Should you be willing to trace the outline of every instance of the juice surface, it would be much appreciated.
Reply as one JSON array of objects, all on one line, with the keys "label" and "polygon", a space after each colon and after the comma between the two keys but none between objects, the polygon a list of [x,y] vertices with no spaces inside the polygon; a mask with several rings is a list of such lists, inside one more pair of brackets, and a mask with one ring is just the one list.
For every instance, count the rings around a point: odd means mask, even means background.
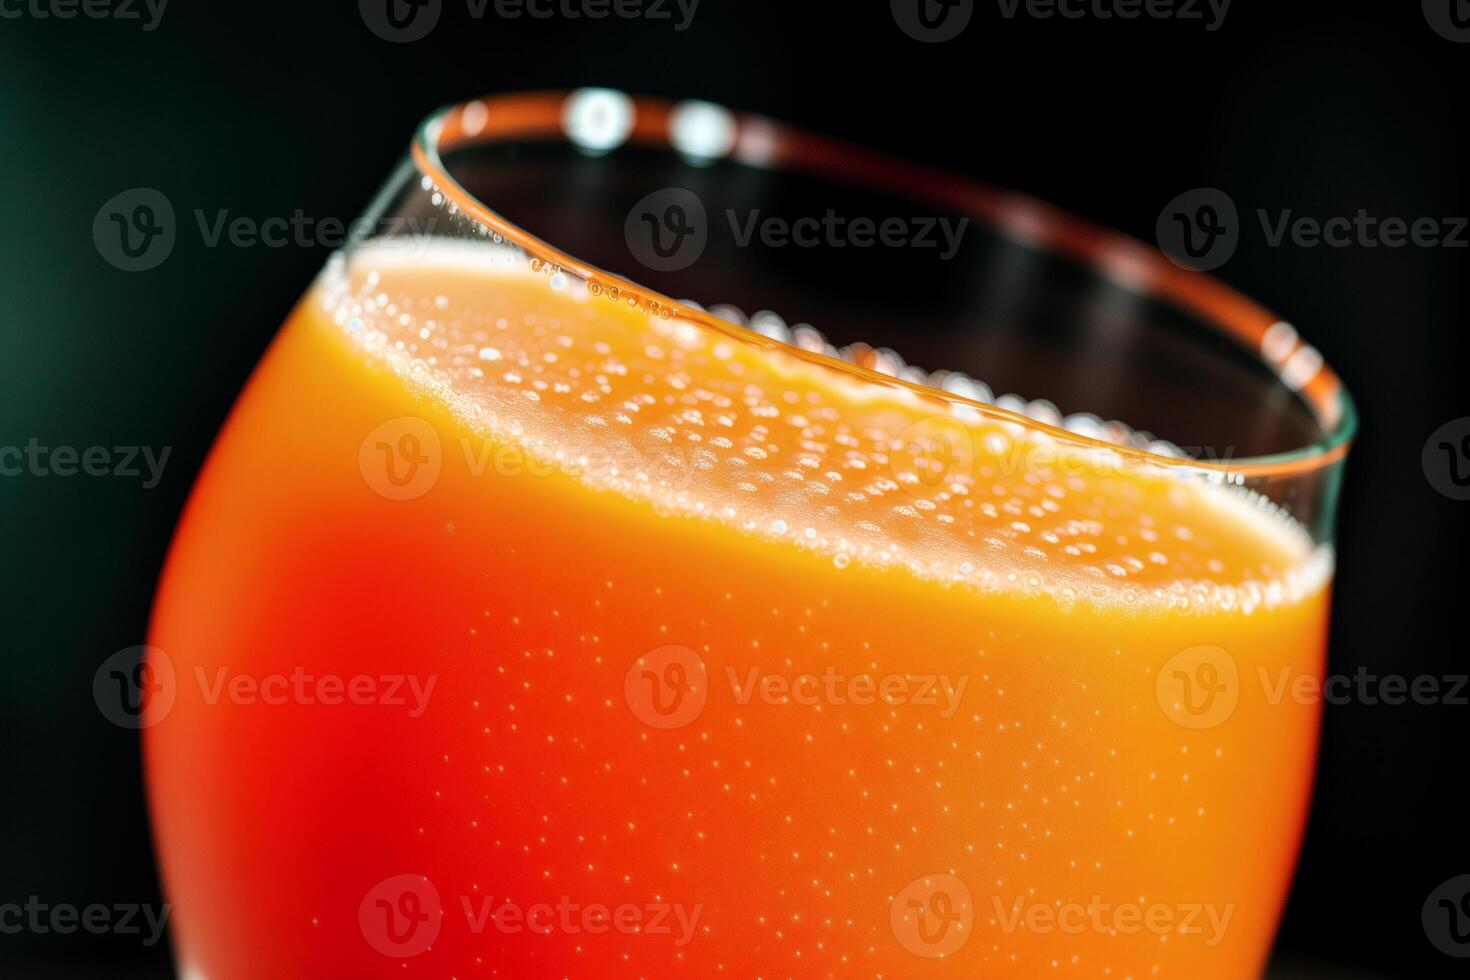
[{"label": "juice surface", "polygon": [[181,959],[193,977],[1231,977],[1260,974],[1297,853],[1315,752],[1317,709],[1276,696],[1281,676],[1321,675],[1330,562],[1295,526],[1240,492],[1065,449],[1024,429],[700,325],[649,316],[560,276],[526,273],[487,246],[459,245],[408,262],[373,250],[334,263],[292,316],[237,405],[197,486],[165,570],[151,640],[172,676],[172,694],[145,734],[152,807]]}]

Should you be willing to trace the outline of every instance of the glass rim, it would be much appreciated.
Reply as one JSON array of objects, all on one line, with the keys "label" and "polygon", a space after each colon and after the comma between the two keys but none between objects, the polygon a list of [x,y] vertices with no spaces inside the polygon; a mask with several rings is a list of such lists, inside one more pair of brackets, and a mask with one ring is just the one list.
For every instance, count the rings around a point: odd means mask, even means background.
[{"label": "glass rim", "polygon": [[[410,153],[414,165],[453,209],[531,255],[533,270],[551,266],[663,319],[674,318],[873,383],[907,389],[927,398],[967,406],[982,416],[1138,462],[1174,469],[1201,470],[1238,481],[1316,472],[1344,458],[1357,434],[1358,419],[1354,401],[1337,375],[1290,324],[1215,277],[1177,265],[1155,247],[1082,219],[1020,192],[1007,191],[748,113],[737,113],[708,102],[635,96],[603,87],[489,95],[448,105],[427,116],[415,131]],[[1188,313],[1254,354],[1305,405],[1323,433],[1317,440],[1296,449],[1223,461],[1167,456],[1144,448],[1097,439],[990,403],[903,379],[770,338],[583,261],[513,223],[468,191],[443,163],[442,151],[485,144],[533,141],[564,142],[598,154],[628,143],[681,153],[694,164],[727,160],[762,169],[782,169],[935,203],[980,220],[1009,239],[1070,260],[1105,281]]]}]

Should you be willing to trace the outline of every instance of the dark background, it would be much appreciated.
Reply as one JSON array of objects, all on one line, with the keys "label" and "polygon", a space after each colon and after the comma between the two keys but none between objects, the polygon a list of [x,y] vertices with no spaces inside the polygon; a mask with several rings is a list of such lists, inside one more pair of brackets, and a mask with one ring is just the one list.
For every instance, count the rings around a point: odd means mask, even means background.
[{"label": "dark background", "polygon": [[[205,248],[189,217],[194,208],[248,216],[355,217],[402,155],[415,122],[439,104],[488,92],[598,84],[751,109],[1024,191],[1147,240],[1167,201],[1194,186],[1222,187],[1248,216],[1257,208],[1317,216],[1467,216],[1470,46],[1438,36],[1416,2],[1235,2],[1218,31],[1195,21],[1006,18],[986,0],[958,40],[922,45],[898,30],[888,5],[702,0],[687,32],[665,21],[474,20],[453,0],[427,40],[397,45],[373,36],[351,2],[268,5],[172,0],[155,31],[121,20],[0,18],[0,444],[172,446],[163,481],[151,491],[122,478],[0,477],[0,788],[0,902],[159,902],[134,736],[106,722],[91,699],[92,673],[111,652],[143,642],[150,598],[173,524],[213,434],[266,342],[328,253],[322,248]],[[1439,424],[1467,414],[1467,248],[1270,248],[1254,233],[1218,275],[1292,320],[1324,353],[1356,395],[1364,424],[1344,487],[1332,670],[1435,675],[1466,673],[1467,527],[1470,506],[1436,494],[1421,471],[1420,447]],[[1425,941],[1419,908],[1436,884],[1470,870],[1466,707],[1357,705],[1327,708],[1322,761],[1304,854],[1279,943],[1280,976],[1438,977],[1464,970]],[[0,935],[0,976],[169,975],[166,951],[141,949],[136,936]],[[107,198],[135,185],[161,189],[180,212],[179,243],[161,268],[131,275],[105,263],[92,242],[92,219]]]}]

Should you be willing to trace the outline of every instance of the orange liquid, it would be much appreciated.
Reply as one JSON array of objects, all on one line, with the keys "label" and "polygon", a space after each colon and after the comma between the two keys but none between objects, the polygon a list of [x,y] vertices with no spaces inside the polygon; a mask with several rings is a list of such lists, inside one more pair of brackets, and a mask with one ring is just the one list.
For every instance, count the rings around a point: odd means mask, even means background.
[{"label": "orange liquid", "polygon": [[[1262,970],[1295,860],[1315,755],[1316,708],[1270,697],[1259,676],[1321,673],[1328,565],[1290,524],[1233,493],[1054,451],[1023,432],[762,344],[643,314],[550,277],[489,269],[488,251],[464,247],[409,264],[363,255],[333,267],[284,328],[238,404],[195,490],[162,581],[151,642],[167,655],[176,695],[145,735],[153,811],[183,964],[203,978],[436,977],[1248,977]],[[267,703],[272,677],[315,679]]]}]

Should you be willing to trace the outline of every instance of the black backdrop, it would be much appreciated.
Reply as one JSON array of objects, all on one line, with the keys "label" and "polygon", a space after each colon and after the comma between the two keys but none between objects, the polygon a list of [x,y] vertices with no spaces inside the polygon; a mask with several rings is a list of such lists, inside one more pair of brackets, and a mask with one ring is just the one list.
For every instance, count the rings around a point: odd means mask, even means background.
[{"label": "black backdrop", "polygon": [[[492,91],[599,84],[754,109],[1030,193],[1147,240],[1164,203],[1190,187],[1220,186],[1242,207],[1315,216],[1455,217],[1470,214],[1466,191],[1470,46],[1438,34],[1417,2],[1235,2],[1216,30],[1196,19],[1004,16],[1008,3],[980,1],[958,39],[926,45],[903,33],[888,5],[701,0],[686,31],[672,21],[470,18],[464,0],[446,0],[435,32],[417,43],[390,43],[371,33],[353,2],[272,5],[173,0],[151,31],[139,20],[37,17],[50,0],[0,0],[0,444],[171,446],[163,479],[151,490],[124,479],[1,478],[0,682],[0,902],[158,902],[134,737],[103,720],[90,697],[93,672],[109,653],[143,641],[150,596],[172,525],[213,434],[272,331],[327,254],[322,247],[205,248],[197,235],[182,235],[167,263],[147,273],[124,273],[101,260],[90,229],[101,203],[127,187],[158,187],[179,207],[251,216],[355,216],[402,153],[413,125],[439,103]],[[1365,422],[1344,489],[1332,670],[1435,675],[1466,674],[1467,522],[1470,506],[1435,493],[1420,466],[1421,446],[1440,424],[1467,414],[1466,247],[1274,247],[1248,234],[1220,276],[1295,321],[1353,388]],[[1281,975],[1446,977],[1459,965],[1426,942],[1419,907],[1437,883],[1470,870],[1466,707],[1355,704],[1329,707],[1311,828],[1278,948]],[[0,935],[0,975],[167,975],[167,955],[130,937],[35,935]]]}]

